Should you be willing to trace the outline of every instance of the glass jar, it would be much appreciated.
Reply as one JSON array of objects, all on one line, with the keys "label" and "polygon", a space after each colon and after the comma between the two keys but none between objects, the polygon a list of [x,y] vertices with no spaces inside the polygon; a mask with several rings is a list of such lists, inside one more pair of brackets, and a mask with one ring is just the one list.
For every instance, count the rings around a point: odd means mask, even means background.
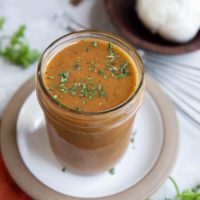
[{"label": "glass jar", "polygon": [[[134,118],[142,102],[144,93],[144,77],[143,64],[135,49],[128,43],[120,38],[113,35],[113,34],[95,31],[80,31],[65,35],[52,43],[43,53],[40,60],[36,76],[36,90],[38,99],[45,116],[47,129],[50,143],[55,154],[64,167],[76,173],[83,174],[96,174],[112,168],[123,155],[128,147],[133,127]],[[45,87],[43,79],[44,75],[44,70],[50,60],[62,49],[68,45],[83,39],[99,39],[110,42],[116,45],[126,52],[134,61],[138,71],[138,83],[136,91],[124,102],[116,107],[105,111],[88,113],[84,112],[78,112],[62,105],[51,97]]]}]

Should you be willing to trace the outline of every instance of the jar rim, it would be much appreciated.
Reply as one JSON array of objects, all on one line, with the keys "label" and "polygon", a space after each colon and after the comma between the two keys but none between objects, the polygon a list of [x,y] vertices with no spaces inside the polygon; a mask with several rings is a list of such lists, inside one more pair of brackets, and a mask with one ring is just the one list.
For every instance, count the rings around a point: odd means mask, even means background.
[{"label": "jar rim", "polygon": [[[61,111],[66,111],[72,113],[84,115],[100,115],[110,113],[121,109],[122,108],[134,99],[138,94],[143,85],[144,81],[144,65],[142,60],[140,56],[136,50],[129,42],[122,38],[111,33],[107,32],[100,31],[94,30],[81,30],[83,31],[78,31],[69,33],[62,36],[55,40],[45,49],[40,58],[39,61],[36,75],[39,81],[39,83],[41,87],[45,94],[48,98],[57,108],[63,110]],[[117,42],[119,42],[126,46],[130,50],[135,53],[135,54],[137,58],[141,64],[141,71],[139,77],[139,82],[135,91],[124,101],[120,104],[116,106],[106,110],[101,111],[91,112],[77,111],[62,104],[55,99],[53,99],[51,95],[48,92],[43,81],[41,69],[42,65],[42,62],[48,50],[52,47],[58,42],[67,37],[79,34],[95,34],[101,36],[107,37],[111,37],[113,39]]]}]

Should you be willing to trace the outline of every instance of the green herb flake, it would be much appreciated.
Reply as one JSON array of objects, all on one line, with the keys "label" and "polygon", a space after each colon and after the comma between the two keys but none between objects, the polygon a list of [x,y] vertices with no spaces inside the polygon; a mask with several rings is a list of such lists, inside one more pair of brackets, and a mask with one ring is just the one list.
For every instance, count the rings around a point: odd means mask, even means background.
[{"label": "green herb flake", "polygon": [[89,68],[89,71],[94,72],[96,72],[96,66],[97,66],[94,62],[92,59],[91,64]]},{"label": "green herb flake", "polygon": [[106,69],[113,72],[117,72],[118,70],[118,68],[114,66],[107,66]]},{"label": "green herb flake", "polygon": [[71,96],[75,96],[76,94],[77,84],[73,84],[73,85],[69,87],[68,91]]},{"label": "green herb flake", "polygon": [[127,61],[125,62],[121,65],[119,69],[122,74],[127,75],[128,75],[129,71],[128,72],[127,68],[129,64]]},{"label": "green herb flake", "polygon": [[73,65],[72,63],[72,68],[75,70],[81,70],[80,60],[77,60]]},{"label": "green herb flake", "polygon": [[68,89],[67,91],[67,88],[59,88],[59,92],[60,91],[64,93],[67,93]]},{"label": "green herb flake", "polygon": [[108,171],[110,175],[114,175],[115,173],[115,168],[112,168],[108,170]]},{"label": "green herb flake", "polygon": [[53,76],[49,76],[46,78],[51,79],[55,79],[55,77]]},{"label": "green herb flake", "polygon": [[85,52],[88,52],[89,50],[89,48],[85,48]]},{"label": "green herb flake", "polygon": [[83,110],[80,108],[76,108],[75,111],[80,112]]},{"label": "green herb flake", "polygon": [[95,41],[94,41],[91,43],[94,48],[97,48],[98,46],[97,42]]},{"label": "green herb flake", "polygon": [[62,170],[62,172],[66,172],[66,167],[63,167]]},{"label": "green herb flake", "polygon": [[2,17],[0,17],[0,30],[2,30],[5,22],[5,19]]},{"label": "green herb flake", "polygon": [[84,106],[87,102],[87,100],[84,98],[82,101]]},{"label": "green herb flake", "polygon": [[104,71],[103,70],[99,70],[96,72],[100,75],[103,75],[104,73]]},{"label": "green herb flake", "polygon": [[58,95],[54,95],[53,97],[52,95],[53,99],[57,99],[58,97]]},{"label": "green herb flake", "polygon": [[100,97],[104,97],[105,95],[105,90],[104,92],[103,88],[101,84],[98,84],[97,86],[98,92],[99,90],[98,95]]},{"label": "green herb flake", "polygon": [[89,92],[87,85],[84,83],[82,83],[82,87],[80,91],[80,95],[78,96],[83,97],[84,97],[88,96]]},{"label": "green herb flake", "polygon": [[116,52],[113,51],[113,45],[110,43],[108,43],[108,51],[109,55],[106,57],[108,58],[110,63],[114,62],[119,56]]},{"label": "green herb flake", "polygon": [[60,72],[59,75],[61,77],[60,82],[59,88],[61,89],[65,89],[65,84],[68,80],[69,74],[68,72]]}]

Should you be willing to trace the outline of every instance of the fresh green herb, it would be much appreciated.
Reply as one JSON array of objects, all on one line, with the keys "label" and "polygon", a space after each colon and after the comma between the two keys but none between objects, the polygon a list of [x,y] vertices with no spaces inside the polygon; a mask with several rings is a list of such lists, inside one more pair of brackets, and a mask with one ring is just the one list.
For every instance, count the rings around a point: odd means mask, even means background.
[{"label": "fresh green herb", "polygon": [[96,68],[96,65],[92,59],[91,64],[89,68],[89,71],[94,72],[95,72]]},{"label": "fresh green herb", "polygon": [[100,75],[104,75],[104,71],[103,70],[99,70],[96,72]]},{"label": "fresh green herb", "polygon": [[113,51],[113,47],[111,43],[108,43],[108,51],[109,55],[106,57],[110,60],[108,61],[111,62],[111,63],[115,61],[119,56],[120,55],[115,54],[117,53]]},{"label": "fresh green herb", "polygon": [[76,84],[72,84],[74,85],[70,86],[68,90],[70,95],[73,96],[77,95],[76,94],[76,90],[78,85]]},{"label": "fresh green herb", "polygon": [[62,172],[65,172],[66,171],[66,167],[63,167],[62,170]]},{"label": "fresh green herb", "polygon": [[61,77],[60,83],[66,83],[68,79],[69,75],[69,73],[67,72],[62,72],[58,74],[60,75],[58,76],[62,76]]},{"label": "fresh green herb", "polygon": [[127,68],[129,64],[127,61],[123,63],[120,67],[120,69],[119,69],[122,74],[127,75],[128,75],[129,71],[128,72]]},{"label": "fresh green herb", "polygon": [[108,51],[110,55],[113,51],[113,47],[111,43],[108,43]]},{"label": "fresh green herb", "polygon": [[[170,180],[175,188],[176,192],[176,196],[175,197],[171,199],[172,198],[165,198],[165,200],[200,200],[200,196],[199,189],[200,185],[198,185],[194,188],[191,190],[185,190],[181,193],[177,184],[173,178],[171,177],[169,177]],[[149,198],[145,200],[150,200]]]},{"label": "fresh green herb", "polygon": [[82,87],[80,91],[80,97],[84,97],[88,96],[89,92],[87,85],[84,83],[82,83]]},{"label": "fresh green herb", "polygon": [[88,52],[89,50],[89,48],[85,48],[85,52]]},{"label": "fresh green herb", "polygon": [[54,95],[53,98],[53,99],[57,99],[58,95]]},{"label": "fresh green herb", "polygon": [[65,85],[68,80],[69,74],[68,72],[62,72],[60,73],[59,74],[60,78],[61,77],[60,81],[59,90],[64,93],[66,93],[68,91]]},{"label": "fresh green herb", "polygon": [[80,60],[77,60],[72,66],[74,70],[80,70],[81,69]]},{"label": "fresh green herb", "polygon": [[104,97],[105,95],[105,90],[104,92],[103,88],[101,84],[98,84],[97,86],[98,92],[99,90],[98,95],[100,97]]},{"label": "fresh green herb", "polygon": [[106,69],[113,72],[117,72],[118,70],[118,68],[114,66],[107,66]]},{"label": "fresh green herb", "polygon": [[128,64],[128,62],[124,62],[120,67],[119,70],[117,67],[113,66],[108,66],[105,68],[113,73],[111,74],[112,76],[113,77],[117,79],[119,79],[123,78],[129,74],[129,71],[127,70]]},{"label": "fresh green herb", "polygon": [[81,112],[83,110],[81,108],[77,108],[75,109],[77,112]]},{"label": "fresh green herb", "polygon": [[93,83],[93,77],[88,77],[88,83],[92,85]]},{"label": "fresh green herb", "polygon": [[92,90],[90,91],[89,92],[89,99],[93,99],[96,94],[96,92]]},{"label": "fresh green herb", "polygon": [[68,89],[64,87],[63,88],[59,88],[59,92],[60,91],[64,93],[67,93]]},{"label": "fresh green herb", "polygon": [[2,30],[5,22],[5,19],[2,17],[0,17],[0,30]]},{"label": "fresh green herb", "polygon": [[[0,55],[5,58],[9,61],[15,64],[20,65],[24,68],[26,68],[36,61],[40,55],[38,51],[30,49],[29,45],[25,42],[25,34],[26,26],[23,25],[19,27],[19,28],[11,37],[9,41],[7,46],[0,50]],[[2,26],[4,21],[2,19],[1,22],[1,28]]]},{"label": "fresh green herb", "polygon": [[48,79],[55,79],[55,77],[53,76],[48,76]]},{"label": "fresh green herb", "polygon": [[87,101],[84,97],[83,101],[82,101],[84,105],[88,102]]},{"label": "fresh green herb", "polygon": [[86,79],[90,80],[93,80],[93,77],[89,77]]},{"label": "fresh green herb", "polygon": [[108,171],[110,175],[114,175],[115,173],[115,168],[112,168],[108,170]]},{"label": "fresh green herb", "polygon": [[98,46],[96,41],[93,41],[92,44],[93,47],[96,48],[98,47],[96,46]]}]

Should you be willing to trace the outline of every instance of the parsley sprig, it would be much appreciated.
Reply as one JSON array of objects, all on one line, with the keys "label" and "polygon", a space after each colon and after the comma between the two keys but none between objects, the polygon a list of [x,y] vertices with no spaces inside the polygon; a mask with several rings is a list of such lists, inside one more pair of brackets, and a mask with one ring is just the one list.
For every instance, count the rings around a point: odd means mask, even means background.
[{"label": "parsley sprig", "polygon": [[5,19],[1,17],[0,18],[0,30],[2,30],[4,25]]},{"label": "parsley sprig", "polygon": [[114,66],[110,65],[112,66],[107,66],[106,69],[112,72],[112,77],[117,78],[115,79],[119,79],[123,78],[129,74],[129,72],[127,68],[129,64],[127,61],[123,63],[122,63],[120,67],[118,68]]},{"label": "parsley sprig", "polygon": [[108,43],[108,51],[109,55],[106,57],[108,58],[110,63],[114,62],[119,56],[113,49],[113,45],[110,43]]},{"label": "parsley sprig", "polygon": [[[196,187],[191,190],[185,190],[181,193],[179,188],[177,184],[173,178],[171,177],[169,177],[169,178],[174,186],[176,190],[176,195],[175,197],[171,199],[172,198],[165,198],[165,200],[200,200],[200,184],[196,186]],[[148,199],[146,200],[150,200],[152,199]]]},{"label": "parsley sprig", "polygon": [[[9,39],[8,44],[4,47],[3,48],[1,44],[0,52],[0,56],[1,56],[11,62],[18,65],[24,67],[22,68],[27,68],[32,64],[39,58],[40,54],[36,49],[32,50],[28,44],[25,39],[25,33],[26,27],[25,25],[21,25],[17,30]],[[0,18],[0,30],[4,29],[3,28],[4,22],[5,21],[4,18]],[[3,42],[1,41],[0,41],[1,43]]]}]

